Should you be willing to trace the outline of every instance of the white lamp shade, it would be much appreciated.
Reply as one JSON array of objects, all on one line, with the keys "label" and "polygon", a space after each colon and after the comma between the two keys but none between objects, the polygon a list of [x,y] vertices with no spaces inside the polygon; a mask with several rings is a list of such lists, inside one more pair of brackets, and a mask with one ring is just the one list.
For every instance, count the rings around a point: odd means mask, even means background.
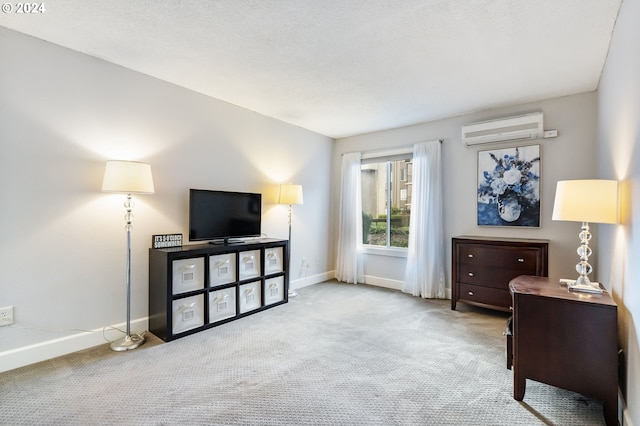
[{"label": "white lamp shade", "polygon": [[613,180],[567,180],[569,181],[558,181],[556,190],[552,220],[617,224],[618,207],[617,202],[618,196],[617,181]]},{"label": "white lamp shade", "polygon": [[151,169],[150,165],[141,162],[125,161],[107,161],[102,186],[102,192],[109,192],[149,194],[154,194],[154,187]]},{"label": "white lamp shade", "polygon": [[303,204],[303,193],[301,185],[288,184],[284,184],[280,186],[279,203],[281,204],[298,205]]}]

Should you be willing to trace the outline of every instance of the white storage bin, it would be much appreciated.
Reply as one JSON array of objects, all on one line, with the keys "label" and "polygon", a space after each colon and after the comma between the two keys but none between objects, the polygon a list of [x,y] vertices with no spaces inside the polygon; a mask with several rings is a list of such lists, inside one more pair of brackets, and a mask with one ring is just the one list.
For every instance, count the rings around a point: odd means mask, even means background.
[{"label": "white storage bin", "polygon": [[244,313],[261,307],[261,281],[256,281],[240,285],[239,291],[240,305],[240,313]]},{"label": "white storage bin", "polygon": [[236,315],[236,286],[215,291],[209,292],[209,323],[213,323],[225,319],[230,318]]},{"label": "white storage bin", "polygon": [[172,306],[173,328],[173,334],[179,333],[205,325],[204,324],[204,295],[201,294],[180,299],[174,300]]},{"label": "white storage bin", "polygon": [[260,264],[260,250],[254,250],[252,251],[247,251],[239,252],[239,272],[241,280],[260,276],[261,271]]},{"label": "white storage bin", "polygon": [[274,247],[265,249],[265,275],[274,274],[274,273],[283,272],[283,247]]},{"label": "white storage bin", "polygon": [[204,258],[202,257],[177,260],[172,261],[172,287],[174,295],[204,288]]},{"label": "white storage bin", "polygon": [[284,300],[284,276],[277,277],[265,280],[264,297],[265,301],[265,305],[268,305],[279,302]]},{"label": "white storage bin", "polygon": [[229,253],[226,254],[211,256],[209,260],[209,268],[210,286],[212,287],[224,284],[231,283],[236,281],[236,253]]}]

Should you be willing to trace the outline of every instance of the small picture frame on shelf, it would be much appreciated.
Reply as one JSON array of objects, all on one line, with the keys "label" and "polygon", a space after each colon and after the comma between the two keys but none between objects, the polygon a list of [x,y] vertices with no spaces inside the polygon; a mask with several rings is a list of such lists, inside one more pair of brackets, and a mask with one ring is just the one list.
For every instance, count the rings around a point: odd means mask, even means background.
[{"label": "small picture frame on shelf", "polygon": [[157,235],[152,235],[152,248],[156,249],[161,248],[178,247],[182,246],[183,237],[182,234],[159,234]]}]

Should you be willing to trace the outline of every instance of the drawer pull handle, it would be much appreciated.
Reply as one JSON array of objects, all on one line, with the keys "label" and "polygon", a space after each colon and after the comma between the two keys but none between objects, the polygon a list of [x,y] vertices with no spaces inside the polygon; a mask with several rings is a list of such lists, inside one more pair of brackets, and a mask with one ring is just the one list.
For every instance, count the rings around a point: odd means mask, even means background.
[{"label": "drawer pull handle", "polygon": [[468,275],[468,276],[473,277],[474,275],[474,273],[473,272],[469,272]]},{"label": "drawer pull handle", "polygon": [[472,291],[468,291],[468,295],[471,296],[475,295],[474,294],[474,292]]},{"label": "drawer pull handle", "polygon": [[472,258],[475,256],[472,254],[468,254],[468,258]]},{"label": "drawer pull handle", "polygon": [[523,263],[524,263],[524,259],[522,258],[518,258],[518,262]]},{"label": "drawer pull handle", "polygon": [[220,294],[216,296],[214,300],[216,302],[220,302],[228,298],[230,296],[227,294]]},{"label": "drawer pull handle", "polygon": [[224,265],[230,263],[230,259],[228,258],[226,259],[222,259],[217,261],[215,265],[218,269],[219,268]]}]

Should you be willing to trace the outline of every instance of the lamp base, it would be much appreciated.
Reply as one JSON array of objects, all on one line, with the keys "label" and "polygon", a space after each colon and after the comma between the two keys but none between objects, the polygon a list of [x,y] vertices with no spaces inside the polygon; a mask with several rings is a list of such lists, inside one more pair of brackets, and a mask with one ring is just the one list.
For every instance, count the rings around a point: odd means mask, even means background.
[{"label": "lamp base", "polygon": [[125,351],[134,349],[142,345],[145,341],[144,337],[137,334],[127,335],[122,338],[112,342],[110,348],[114,351]]},{"label": "lamp base", "polygon": [[577,280],[562,279],[560,282],[566,284],[568,290],[570,291],[583,292],[597,294],[602,294],[603,292],[598,282],[593,282],[589,281],[588,283],[582,283]]}]

